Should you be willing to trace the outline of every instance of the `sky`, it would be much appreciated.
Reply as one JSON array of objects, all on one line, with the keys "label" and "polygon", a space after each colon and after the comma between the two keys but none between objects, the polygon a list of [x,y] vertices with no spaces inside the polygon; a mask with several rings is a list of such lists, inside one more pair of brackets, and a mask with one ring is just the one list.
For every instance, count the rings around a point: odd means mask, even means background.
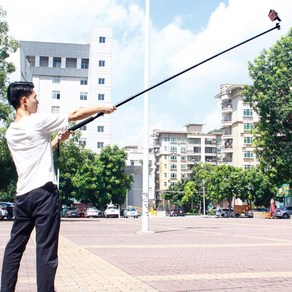
[{"label": "sky", "polygon": [[[275,26],[268,17],[269,9],[275,9],[281,19],[281,30],[276,29],[256,39],[191,70],[149,92],[149,136],[154,129],[167,130],[184,130],[185,125],[191,123],[204,124],[204,132],[220,128],[221,117],[219,100],[213,97],[220,92],[220,84],[252,84],[248,74],[248,62],[253,62],[264,49],[268,49],[283,36],[287,35],[289,29],[292,25],[292,0],[284,0],[149,0],[150,27],[149,32],[149,87],[158,83],[190,67]],[[112,103],[115,104],[142,91],[144,87],[145,0],[51,0],[40,4],[40,0],[1,0],[1,7],[7,11],[6,20],[9,26],[9,35],[18,40],[72,43],[88,43],[91,26],[111,26],[113,31],[113,56]],[[143,146],[144,118],[143,95],[122,106],[112,116],[112,143],[123,147],[129,145]],[[19,74],[10,75],[10,81],[19,80]],[[18,54],[10,57],[17,63]]]}]

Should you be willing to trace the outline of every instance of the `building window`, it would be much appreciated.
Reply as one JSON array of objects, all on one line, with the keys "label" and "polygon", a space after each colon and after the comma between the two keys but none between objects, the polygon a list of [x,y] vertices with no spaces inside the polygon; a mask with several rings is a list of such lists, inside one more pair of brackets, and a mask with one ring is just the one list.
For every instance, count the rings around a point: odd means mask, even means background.
[{"label": "building window", "polygon": [[35,56],[26,56],[26,58],[28,61],[30,65],[30,66],[35,67]]},{"label": "building window", "polygon": [[246,116],[252,117],[253,115],[253,110],[251,109],[243,109],[243,115]]},{"label": "building window", "polygon": [[186,153],[187,151],[186,147],[184,146],[182,146],[181,149],[181,153]]},{"label": "building window", "polygon": [[97,132],[104,132],[104,126],[98,126],[97,128]]},{"label": "building window", "polygon": [[167,164],[164,164],[164,168],[167,168]]},{"label": "building window", "polygon": [[177,156],[175,155],[171,155],[170,158],[170,160],[177,160]]},{"label": "building window", "polygon": [[252,130],[253,128],[253,124],[251,123],[244,123],[244,130]]},{"label": "building window", "polygon": [[103,60],[99,60],[99,67],[105,67],[105,61]]},{"label": "building window", "polygon": [[244,151],[244,158],[253,158],[253,152],[251,151]]},{"label": "building window", "polygon": [[53,57],[53,67],[56,68],[60,68],[61,66],[61,57]]},{"label": "building window", "polygon": [[201,144],[201,138],[190,138],[190,144]]},{"label": "building window", "polygon": [[253,168],[253,165],[249,165],[251,164],[247,165],[244,165],[244,169],[249,169]]},{"label": "building window", "polygon": [[58,106],[51,106],[51,113],[54,114],[59,114],[60,110],[60,107]]},{"label": "building window", "polygon": [[167,173],[164,173],[164,178],[167,178]]},{"label": "building window", "polygon": [[99,43],[105,43],[106,41],[106,37],[102,36],[100,36],[99,39]]},{"label": "building window", "polygon": [[80,127],[81,132],[82,131],[86,131],[87,130],[87,126],[85,124],[84,126]]},{"label": "building window", "polygon": [[185,164],[181,164],[181,169],[183,170],[187,169],[187,165]]},{"label": "building window", "polygon": [[89,59],[81,59],[81,69],[88,69],[89,67]]},{"label": "building window", "polygon": [[58,99],[59,101],[60,97],[60,91],[52,91],[52,99]]},{"label": "building window", "polygon": [[104,142],[97,142],[97,148],[100,149],[104,147]]},{"label": "building window", "polygon": [[98,94],[98,100],[104,100],[104,94]]},{"label": "building window", "polygon": [[48,67],[49,61],[49,57],[44,56],[40,56],[40,66],[43,67]]},{"label": "building window", "polygon": [[170,173],[170,178],[175,178],[176,180],[177,176],[177,173]]},{"label": "building window", "polygon": [[87,85],[88,83],[88,79],[87,78],[85,79],[81,79],[80,81],[80,85]]},{"label": "building window", "polygon": [[81,92],[80,95],[80,100],[87,100],[87,92]]},{"label": "building window", "polygon": [[170,167],[170,169],[177,169],[177,164],[171,164]]},{"label": "building window", "polygon": [[164,182],[164,187],[167,187],[167,182]]},{"label": "building window", "polygon": [[77,59],[75,58],[66,58],[66,68],[77,68]]},{"label": "building window", "polygon": [[61,79],[61,77],[59,76],[53,76],[52,79],[52,83],[57,84],[59,84]]},{"label": "building window", "polygon": [[216,148],[210,147],[205,147],[205,153],[216,153]]},{"label": "building window", "polygon": [[201,153],[201,147],[193,147],[194,154],[195,153]]},{"label": "building window", "polygon": [[254,138],[250,137],[244,137],[244,144],[252,144],[252,139]]},{"label": "building window", "polygon": [[80,140],[79,143],[79,145],[85,147],[86,145],[86,141],[84,140]]},{"label": "building window", "polygon": [[172,152],[176,153],[177,151],[177,146],[171,146],[170,148],[170,152]]},{"label": "building window", "polygon": [[98,80],[98,84],[105,84],[105,78],[99,78]]}]

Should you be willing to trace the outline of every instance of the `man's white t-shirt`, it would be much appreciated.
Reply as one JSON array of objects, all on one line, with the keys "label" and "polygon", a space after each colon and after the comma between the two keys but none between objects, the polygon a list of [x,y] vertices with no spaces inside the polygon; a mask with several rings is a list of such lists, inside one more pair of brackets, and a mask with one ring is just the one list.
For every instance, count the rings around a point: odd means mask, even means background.
[{"label": "man's white t-shirt", "polygon": [[51,146],[51,138],[50,134],[54,132],[66,129],[68,122],[68,116],[62,115],[32,114],[29,116],[24,116],[20,121],[11,123],[6,133],[6,139],[14,161],[18,175],[17,190],[16,196],[22,195],[32,190],[42,186],[48,182],[52,182],[56,184],[56,180],[54,168],[52,147]]}]

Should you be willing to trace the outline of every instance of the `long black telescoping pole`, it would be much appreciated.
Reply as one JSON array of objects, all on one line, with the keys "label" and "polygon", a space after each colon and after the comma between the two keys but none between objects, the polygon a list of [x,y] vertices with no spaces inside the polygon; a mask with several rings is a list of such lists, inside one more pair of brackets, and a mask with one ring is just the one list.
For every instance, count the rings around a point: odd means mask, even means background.
[{"label": "long black telescoping pole", "polygon": [[[195,68],[219,56],[229,51],[246,43],[267,33],[275,29],[280,29],[280,25],[278,22],[275,27],[257,35],[225,50],[194,65],[170,77],[146,89],[122,101],[115,105],[116,109],[117,108],[126,103],[147,92],[171,80]],[[75,125],[69,128],[68,131],[74,131],[99,117],[104,115],[104,113],[99,113],[95,115],[90,117]]]}]

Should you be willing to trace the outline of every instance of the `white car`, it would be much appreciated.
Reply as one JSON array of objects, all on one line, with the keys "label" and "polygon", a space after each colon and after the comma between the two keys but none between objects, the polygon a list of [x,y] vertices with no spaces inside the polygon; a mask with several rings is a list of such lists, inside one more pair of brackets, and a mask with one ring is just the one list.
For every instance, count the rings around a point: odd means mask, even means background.
[{"label": "white car", "polygon": [[110,204],[106,207],[108,208],[104,211],[104,214],[105,218],[119,218],[120,216],[120,211],[116,205]]},{"label": "white car", "polygon": [[136,209],[132,207],[128,207],[128,208],[124,210],[123,214],[124,218],[132,217],[134,218],[138,218],[139,216],[137,209]]},{"label": "white car", "polygon": [[8,212],[5,205],[4,204],[0,204],[0,219],[4,219],[4,218],[8,217]]},{"label": "white car", "polygon": [[100,213],[100,211],[95,207],[91,207],[87,208],[84,215],[86,218],[95,217],[95,218],[99,217]]},{"label": "white car", "polygon": [[234,217],[234,212],[232,208],[229,211],[229,208],[218,208],[216,211],[216,216],[219,217]]}]

